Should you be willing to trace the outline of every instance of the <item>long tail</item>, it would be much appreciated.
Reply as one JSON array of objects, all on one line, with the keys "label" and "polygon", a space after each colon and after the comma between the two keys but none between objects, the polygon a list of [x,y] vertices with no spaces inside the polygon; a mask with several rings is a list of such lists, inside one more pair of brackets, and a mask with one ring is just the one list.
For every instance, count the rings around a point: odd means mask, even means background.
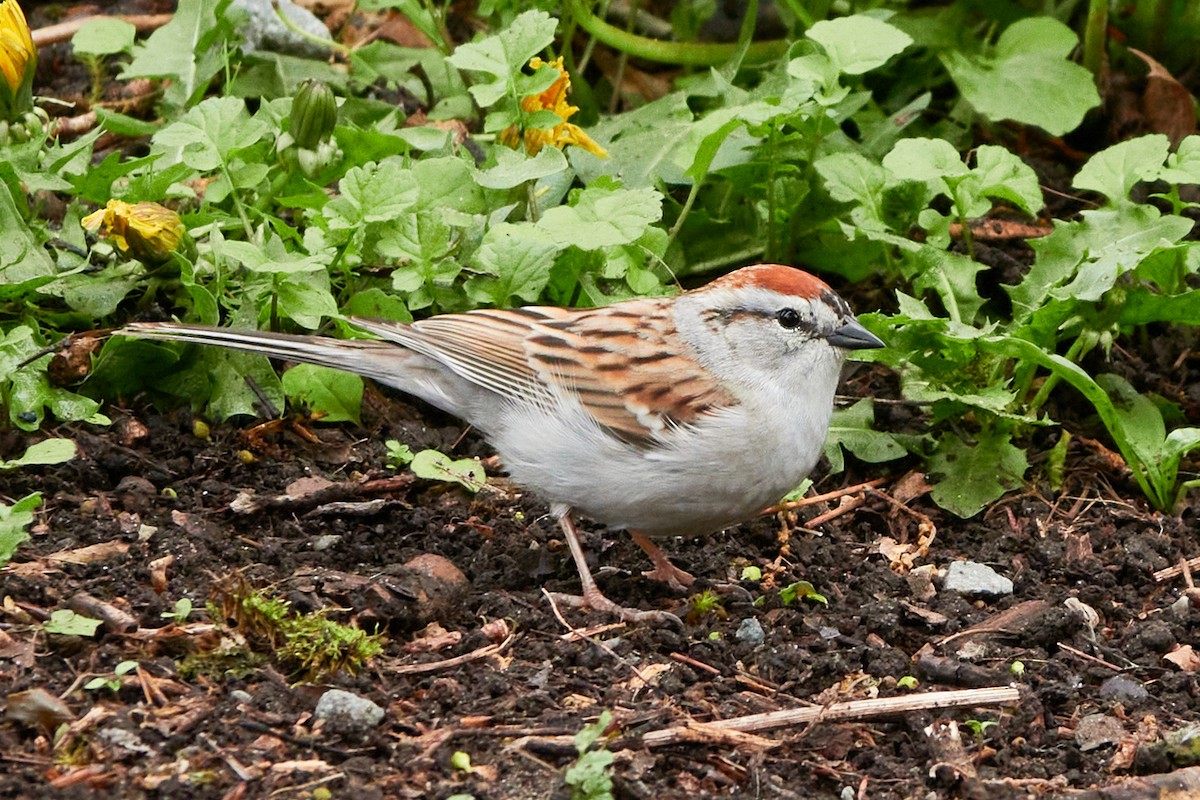
[{"label": "long tail", "polygon": [[145,339],[186,342],[217,346],[291,361],[318,365],[355,373],[398,388],[411,390],[405,379],[406,363],[416,355],[395,343],[370,340],[340,340],[324,337],[253,331],[173,323],[131,323],[114,333]]}]

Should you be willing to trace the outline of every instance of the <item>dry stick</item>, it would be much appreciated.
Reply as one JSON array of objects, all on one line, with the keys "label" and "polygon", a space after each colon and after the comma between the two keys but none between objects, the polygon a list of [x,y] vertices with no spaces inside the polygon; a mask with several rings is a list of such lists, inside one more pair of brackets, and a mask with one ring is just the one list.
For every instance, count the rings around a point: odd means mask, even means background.
[{"label": "dry stick", "polygon": [[866,500],[866,495],[864,494],[854,498],[844,498],[843,502],[839,503],[837,507],[810,519],[804,523],[804,527],[809,528],[815,528],[821,525],[862,506]]},{"label": "dry stick", "polygon": [[1200,568],[1200,557],[1196,557],[1179,563],[1173,566],[1154,572],[1153,576],[1157,583],[1183,575],[1186,569]]},{"label": "dry stick", "polygon": [[496,655],[508,648],[518,635],[514,632],[499,644],[488,645],[466,654],[435,662],[405,665],[389,668],[389,674],[416,674],[436,671],[457,666],[492,655]]},{"label": "dry stick", "polygon": [[1122,672],[1123,668],[1113,664],[1098,657],[1094,656],[1070,646],[1062,642],[1058,642],[1057,647],[1082,659],[1110,669],[1117,672]]},{"label": "dry stick", "polygon": [[866,489],[875,488],[887,482],[887,478],[879,478],[870,481],[836,490],[820,495],[803,498],[793,501],[777,504],[764,510],[763,514],[771,514],[800,508],[862,491]]},{"label": "dry stick", "polygon": [[635,665],[617,653],[609,646],[600,640],[588,637],[569,623],[562,614],[550,592],[543,587],[542,591],[550,605],[553,613],[557,619],[570,633],[572,637],[582,641],[589,641],[598,647],[619,662],[627,666],[642,683],[644,687],[651,688],[651,681]]},{"label": "dry stick", "polygon": [[105,14],[81,17],[61,23],[40,28],[31,33],[32,42],[38,47],[69,41],[87,22],[96,19],[118,19],[133,25],[141,33],[154,30],[171,21],[173,14],[142,15],[111,15]]},{"label": "dry stick", "polygon": [[[979,705],[1015,704],[1020,698],[1019,690],[1011,687],[990,687],[988,688],[932,692],[898,697],[833,703],[826,706],[782,710],[704,723],[702,728],[723,731],[751,732],[822,721],[870,718],[918,710],[940,709]],[[680,726],[646,733],[641,739],[646,747],[657,747],[695,738],[689,734],[689,726]]]}]

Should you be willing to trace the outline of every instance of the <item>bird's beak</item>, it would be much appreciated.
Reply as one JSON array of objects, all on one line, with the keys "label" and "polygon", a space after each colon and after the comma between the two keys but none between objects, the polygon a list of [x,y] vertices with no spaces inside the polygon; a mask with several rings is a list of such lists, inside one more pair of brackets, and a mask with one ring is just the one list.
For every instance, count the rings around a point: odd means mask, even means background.
[{"label": "bird's beak", "polygon": [[833,346],[851,350],[881,348],[886,346],[884,342],[854,319],[850,319],[832,332],[826,339]]}]

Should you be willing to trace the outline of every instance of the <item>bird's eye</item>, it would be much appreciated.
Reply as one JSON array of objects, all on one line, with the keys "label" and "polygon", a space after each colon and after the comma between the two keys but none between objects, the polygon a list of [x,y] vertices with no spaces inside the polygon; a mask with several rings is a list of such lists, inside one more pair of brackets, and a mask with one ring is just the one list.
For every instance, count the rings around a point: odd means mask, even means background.
[{"label": "bird's eye", "polygon": [[788,307],[780,310],[776,313],[775,317],[778,323],[785,329],[791,330],[800,326],[802,322],[802,318],[800,314],[796,309]]}]

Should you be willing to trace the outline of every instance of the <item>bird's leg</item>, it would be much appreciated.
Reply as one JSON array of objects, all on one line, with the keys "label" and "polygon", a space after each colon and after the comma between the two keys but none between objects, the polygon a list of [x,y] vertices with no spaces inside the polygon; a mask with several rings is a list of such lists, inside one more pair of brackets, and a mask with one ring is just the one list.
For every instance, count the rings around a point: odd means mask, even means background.
[{"label": "bird's leg", "polygon": [[624,621],[668,622],[682,627],[682,623],[676,615],[661,611],[645,611],[621,606],[606,597],[599,589],[587,564],[578,531],[568,511],[560,517],[560,523],[581,580],[582,594],[578,596],[552,593],[554,600],[578,607],[588,608],[613,615]]},{"label": "bird's leg", "polygon": [[673,564],[665,553],[650,539],[639,531],[630,530],[629,533],[634,542],[644,551],[654,564],[653,570],[643,572],[644,577],[664,582],[675,591],[683,592],[694,583],[695,579],[691,574]]}]

